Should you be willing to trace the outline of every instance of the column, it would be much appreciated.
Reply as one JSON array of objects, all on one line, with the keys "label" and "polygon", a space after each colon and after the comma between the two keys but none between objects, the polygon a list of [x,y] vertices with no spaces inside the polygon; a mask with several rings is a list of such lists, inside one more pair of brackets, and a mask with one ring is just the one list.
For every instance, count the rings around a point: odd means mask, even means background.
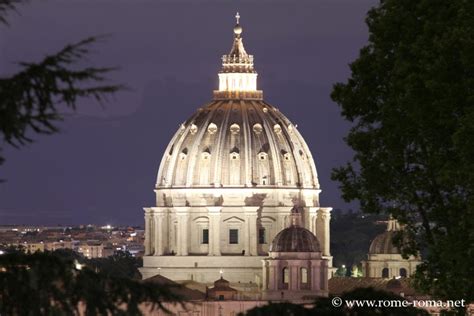
[{"label": "column", "polygon": [[151,240],[151,214],[151,209],[145,208],[144,207],[145,216],[144,214],[145,220],[145,239],[144,243],[145,251],[145,255],[150,255],[151,253],[151,244],[150,246]]},{"label": "column", "polygon": [[221,256],[220,247],[220,222],[222,206],[218,206],[216,207],[207,207],[209,216],[209,246],[208,255],[213,256]]},{"label": "column", "polygon": [[189,211],[189,207],[175,207],[177,218],[177,256],[188,256],[188,225]]},{"label": "column", "polygon": [[309,207],[309,223],[308,228],[316,237],[317,235],[317,224],[316,226],[317,218],[317,212],[319,208],[320,207]]},{"label": "column", "polygon": [[320,289],[320,277],[321,275],[319,263],[316,261],[312,261],[311,272],[311,290],[315,291],[319,291]]},{"label": "column", "polygon": [[244,211],[245,219],[245,225],[244,229],[245,233],[244,247],[246,256],[254,256],[258,255],[257,252],[257,215],[258,217],[257,210],[261,207],[243,207]]},{"label": "column", "polygon": [[322,255],[325,256],[331,256],[330,253],[330,213],[333,208],[319,208],[318,212],[317,221],[317,237],[320,243],[321,247]]},{"label": "column", "polygon": [[268,289],[267,283],[268,275],[268,270],[269,270],[267,261],[266,260],[262,260],[263,271],[262,276],[262,290],[264,290]]},{"label": "column", "polygon": [[322,290],[327,292],[328,290],[328,285],[329,273],[327,261],[321,261],[321,265],[320,270],[321,274],[320,275],[322,279]]},{"label": "column", "polygon": [[299,267],[296,263],[292,262],[290,262],[289,265],[289,290],[293,290],[294,291],[299,290],[299,278],[298,280]]},{"label": "column", "polygon": [[164,244],[163,239],[164,231],[164,227],[163,223],[164,219],[164,213],[155,210],[154,215],[154,228],[155,226],[154,233],[154,254],[155,256],[159,256],[163,255],[164,251]]}]

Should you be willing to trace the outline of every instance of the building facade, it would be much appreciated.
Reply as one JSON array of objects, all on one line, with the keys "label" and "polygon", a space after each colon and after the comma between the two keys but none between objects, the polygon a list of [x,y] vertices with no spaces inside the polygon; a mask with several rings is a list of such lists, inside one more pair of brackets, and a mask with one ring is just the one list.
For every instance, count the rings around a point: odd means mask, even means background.
[{"label": "building facade", "polygon": [[232,48],[229,54],[222,57],[222,69],[219,74],[219,89],[215,91],[213,101],[201,107],[187,120],[182,124],[171,140],[161,161],[155,186],[156,206],[145,208],[145,253],[142,274],[145,279],[159,273],[173,280],[191,280],[210,284],[224,271],[227,280],[233,283],[253,283],[262,284],[262,260],[268,256],[270,242],[279,232],[289,226],[291,209],[297,208],[302,216],[301,224],[319,239],[322,257],[332,266],[329,229],[331,208],[321,207],[319,203],[320,186],[312,154],[297,128],[277,108],[263,101],[263,92],[257,89],[257,73],[254,67],[254,58],[246,52],[242,39],[242,30],[237,17]]}]

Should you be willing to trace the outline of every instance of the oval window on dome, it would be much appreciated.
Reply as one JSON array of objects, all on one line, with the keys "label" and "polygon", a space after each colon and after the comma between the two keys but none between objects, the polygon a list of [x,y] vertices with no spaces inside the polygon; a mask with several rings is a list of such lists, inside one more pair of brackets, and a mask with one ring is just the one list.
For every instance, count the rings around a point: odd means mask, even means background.
[{"label": "oval window on dome", "polygon": [[253,129],[254,133],[259,134],[263,131],[263,128],[261,124],[257,123],[255,125],[254,123]]},{"label": "oval window on dome", "polygon": [[230,153],[230,159],[233,160],[238,160],[239,158],[239,153],[237,152],[234,152]]},{"label": "oval window on dome", "polygon": [[210,154],[209,152],[205,151],[201,154],[202,159],[207,160],[209,159],[211,155]]},{"label": "oval window on dome", "polygon": [[266,160],[268,156],[268,154],[264,152],[260,152],[258,155],[258,159],[261,160]]},{"label": "oval window on dome", "polygon": [[268,111],[268,110],[265,106],[263,109],[264,114],[265,113],[269,112]]},{"label": "oval window on dome", "polygon": [[280,125],[279,124],[275,124],[273,128],[275,133],[278,134],[280,134],[282,130]]},{"label": "oval window on dome", "polygon": [[240,130],[240,126],[237,124],[232,124],[230,127],[230,132],[234,135],[239,134]]},{"label": "oval window on dome", "polygon": [[193,135],[197,133],[198,129],[198,127],[194,124],[192,124],[190,128],[190,133]]},{"label": "oval window on dome", "polygon": [[210,123],[207,130],[208,130],[208,133],[211,134],[211,135],[216,133],[217,131],[217,125],[213,123]]}]

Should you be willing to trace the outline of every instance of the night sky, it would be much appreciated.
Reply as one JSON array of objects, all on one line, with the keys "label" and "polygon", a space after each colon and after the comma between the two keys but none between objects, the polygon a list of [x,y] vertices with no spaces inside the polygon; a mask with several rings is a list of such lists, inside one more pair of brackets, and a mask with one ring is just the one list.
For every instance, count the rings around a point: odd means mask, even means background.
[{"label": "night sky", "polygon": [[221,56],[229,52],[232,42],[235,11],[240,11],[244,42],[247,52],[254,55],[258,78],[258,87],[263,90],[265,100],[280,109],[299,129],[313,153],[322,189],[320,205],[343,209],[358,208],[342,201],[337,183],[330,180],[331,169],[351,159],[352,153],[343,140],[350,125],[342,119],[338,106],[329,97],[333,84],[347,79],[349,72],[348,64],[358,56],[359,49],[367,42],[368,34],[364,19],[369,8],[378,2],[374,0],[247,1],[225,0],[150,1],[72,0],[31,2],[9,16],[10,27],[0,25],[0,77],[8,76],[18,70],[17,61],[38,61],[46,55],[60,50],[63,46],[93,35],[110,34],[109,38],[93,46],[93,52],[88,58],[87,65],[101,66],[119,66],[120,70],[110,74],[111,83],[126,84],[130,90],[117,93],[103,107],[90,100],[81,100],[76,114],[67,114],[65,121],[59,124],[61,132],[52,136],[32,135],[36,142],[19,150],[6,147],[3,152],[6,161],[0,168],[0,178],[7,180],[0,184],[0,224],[78,224],[82,223],[143,225],[143,206],[154,206],[154,186],[160,161],[166,146],[180,124],[198,108],[211,100],[213,90],[218,88],[217,74],[221,65]]}]

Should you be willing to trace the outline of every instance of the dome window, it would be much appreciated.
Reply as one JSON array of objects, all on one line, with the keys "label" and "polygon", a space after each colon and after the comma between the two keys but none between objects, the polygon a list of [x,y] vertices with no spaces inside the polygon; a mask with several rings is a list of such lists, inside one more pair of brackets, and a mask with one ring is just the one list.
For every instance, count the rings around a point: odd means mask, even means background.
[{"label": "dome window", "polygon": [[284,156],[284,160],[286,161],[290,161],[291,158],[289,153],[286,153],[282,156]]},{"label": "dome window", "polygon": [[207,130],[208,130],[208,133],[211,134],[211,135],[216,133],[217,131],[217,125],[213,123],[210,123]]},{"label": "dome window", "polygon": [[254,123],[253,130],[256,135],[257,133],[257,135],[262,133],[263,129],[262,125],[258,123],[256,123],[255,125]]},{"label": "dome window", "polygon": [[261,160],[266,160],[268,155],[268,154],[264,152],[260,152],[258,155],[258,159]]},{"label": "dome window", "polygon": [[304,160],[305,160],[306,157],[305,156],[304,152],[301,150],[299,150],[299,153],[303,161]]},{"label": "dome window", "polygon": [[190,128],[190,133],[193,135],[197,133],[198,129],[198,127],[194,124],[192,124]]},{"label": "dome window", "polygon": [[230,127],[230,132],[234,135],[235,135],[239,134],[240,130],[240,126],[237,124],[232,124]]},{"label": "dome window", "polygon": [[186,159],[188,153],[188,149],[186,148],[185,147],[179,155],[180,159],[182,160]]},{"label": "dome window", "polygon": [[230,153],[230,159],[233,160],[238,160],[240,157],[240,152],[238,148],[236,147],[232,148],[232,149]]},{"label": "dome window", "polygon": [[277,134],[280,134],[282,130],[280,125],[279,124],[275,124],[273,130],[274,128],[274,132]]},{"label": "dome window", "polygon": [[265,113],[269,112],[268,111],[268,110],[265,106],[263,109],[264,114]]},{"label": "dome window", "polygon": [[209,152],[205,151],[201,154],[202,159],[204,160],[208,160],[210,157],[211,156]]}]

